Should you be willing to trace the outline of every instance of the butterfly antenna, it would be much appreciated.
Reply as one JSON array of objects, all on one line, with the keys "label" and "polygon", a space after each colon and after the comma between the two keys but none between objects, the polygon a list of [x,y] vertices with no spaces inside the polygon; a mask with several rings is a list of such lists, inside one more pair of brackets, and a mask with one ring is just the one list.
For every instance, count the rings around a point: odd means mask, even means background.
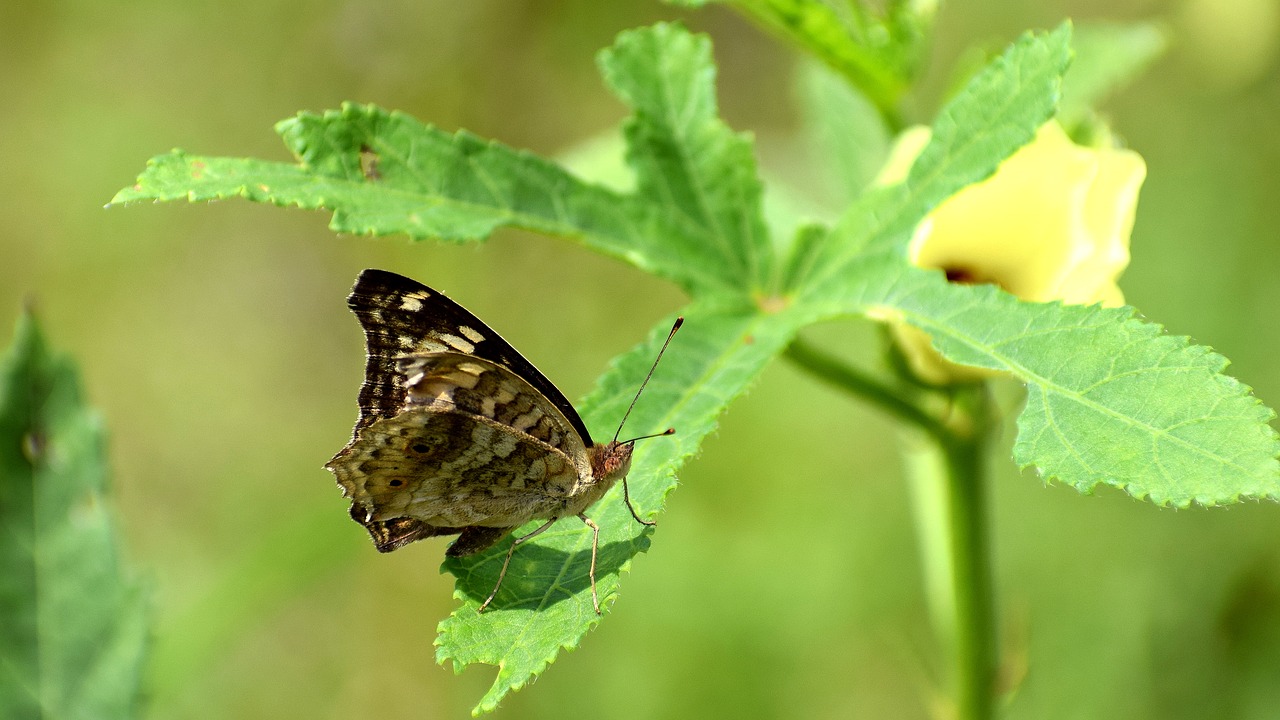
[{"label": "butterfly antenna", "polygon": [[[622,428],[634,407],[640,395],[648,383],[672,338],[682,325],[684,320],[681,315],[675,321],[667,337],[659,351],[650,369],[627,410],[612,441],[616,443]],[[673,434],[675,430],[670,428],[667,431],[653,435],[633,439],[632,441],[649,437]]]},{"label": "butterfly antenna", "polygon": [[672,435],[676,433],[675,429],[671,427],[662,432],[639,436],[619,443],[623,445],[633,443],[639,440]]}]

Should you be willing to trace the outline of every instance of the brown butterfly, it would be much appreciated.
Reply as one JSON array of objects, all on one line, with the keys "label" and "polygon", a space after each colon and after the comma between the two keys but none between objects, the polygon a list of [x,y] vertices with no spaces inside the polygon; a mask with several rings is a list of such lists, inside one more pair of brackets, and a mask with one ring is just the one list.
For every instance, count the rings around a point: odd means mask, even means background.
[{"label": "brown butterfly", "polygon": [[[382,270],[362,271],[347,301],[364,329],[368,352],[365,377],[358,399],[360,412],[351,441],[326,464],[351,502],[350,516],[368,530],[379,552],[390,552],[417,540],[438,535],[459,535],[445,553],[453,558],[481,552],[534,518],[547,522],[511,543],[494,589],[480,606],[481,613],[495,598],[517,546],[548,529],[559,518],[577,516],[593,530],[590,576],[593,604],[600,614],[594,578],[600,528],[584,513],[621,479],[627,507],[636,521],[648,526],[631,504],[626,482],[635,440],[594,444],[585,425],[565,396],[539,371],[487,325],[447,297],[411,279]],[[678,319],[667,339],[667,344],[682,322]]]}]

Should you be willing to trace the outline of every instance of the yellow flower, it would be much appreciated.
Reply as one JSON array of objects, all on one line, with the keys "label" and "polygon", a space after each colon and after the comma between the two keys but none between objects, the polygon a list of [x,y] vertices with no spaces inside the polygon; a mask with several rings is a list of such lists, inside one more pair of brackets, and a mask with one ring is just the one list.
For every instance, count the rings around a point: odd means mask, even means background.
[{"label": "yellow flower", "polygon": [[[1129,262],[1129,240],[1139,191],[1147,171],[1140,155],[1127,149],[1082,147],[1074,144],[1054,120],[1042,126],[1033,140],[1004,161],[989,179],[965,188],[939,205],[917,228],[909,247],[909,260],[917,266],[943,269],[951,282],[992,283],[1027,301],[1060,300],[1068,304],[1122,305],[1125,301],[1116,281]],[[986,371],[954,365],[937,355],[925,333],[898,320],[891,320],[892,331],[913,371],[920,379],[937,384],[970,381],[989,375]],[[930,136],[928,128],[912,128],[901,136],[881,177],[882,184],[900,181]]]}]

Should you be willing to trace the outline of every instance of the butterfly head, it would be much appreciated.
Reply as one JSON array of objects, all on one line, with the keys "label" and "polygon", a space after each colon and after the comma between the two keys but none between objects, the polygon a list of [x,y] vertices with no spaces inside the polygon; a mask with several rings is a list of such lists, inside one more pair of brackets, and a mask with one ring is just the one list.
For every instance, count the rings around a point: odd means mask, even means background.
[{"label": "butterfly head", "polygon": [[625,477],[631,466],[634,445],[634,441],[623,442],[611,441],[607,443],[598,443],[588,450],[593,475],[597,482],[606,481],[611,485],[618,480]]}]

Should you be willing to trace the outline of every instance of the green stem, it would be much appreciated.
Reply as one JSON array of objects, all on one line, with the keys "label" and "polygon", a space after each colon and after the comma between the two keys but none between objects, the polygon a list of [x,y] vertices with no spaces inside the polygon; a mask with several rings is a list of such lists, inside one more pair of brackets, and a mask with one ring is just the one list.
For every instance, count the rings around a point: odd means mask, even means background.
[{"label": "green stem", "polygon": [[785,356],[798,366],[819,379],[871,402],[890,414],[922,429],[931,436],[943,441],[949,434],[945,426],[915,403],[908,395],[881,382],[877,379],[833,356],[819,350],[797,338],[785,351]]},{"label": "green stem", "polygon": [[947,401],[934,413],[920,404],[920,394],[912,395],[889,386],[834,357],[797,340],[787,350],[786,357],[820,379],[867,400],[924,432],[926,443],[907,466],[916,490],[917,514],[926,580],[937,632],[950,645],[955,714],[956,720],[987,720],[993,716],[997,668],[993,582],[989,546],[985,451],[992,427],[989,396],[984,385],[957,386],[944,391]]},{"label": "green stem", "polygon": [[996,652],[992,571],[990,558],[985,457],[985,421],[973,435],[955,437],[940,448],[944,456],[946,476],[948,540],[952,581],[951,592],[955,621],[952,640],[956,717],[960,720],[985,720],[992,717],[995,696]]}]

